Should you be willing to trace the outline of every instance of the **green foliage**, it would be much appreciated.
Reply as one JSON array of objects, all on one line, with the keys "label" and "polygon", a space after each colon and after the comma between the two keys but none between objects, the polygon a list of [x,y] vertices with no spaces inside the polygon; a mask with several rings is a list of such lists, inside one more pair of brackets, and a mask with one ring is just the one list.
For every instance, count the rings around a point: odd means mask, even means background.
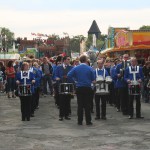
[{"label": "green foliage", "polygon": [[82,35],[78,35],[76,36],[72,36],[74,37],[70,39],[70,50],[73,52],[80,52],[80,44],[82,41],[83,40],[86,38]]},{"label": "green foliage", "polygon": [[7,28],[2,27],[1,33],[2,39],[2,43],[3,47],[8,48],[12,48],[12,46],[14,39],[14,33],[12,32]]},{"label": "green foliage", "polygon": [[90,33],[90,36],[89,34],[86,42],[86,46],[88,50],[89,49],[93,42],[93,37]]},{"label": "green foliage", "polygon": [[[96,46],[98,50],[101,49],[101,48],[103,45],[105,41],[105,38],[108,36],[106,35],[101,35],[99,39],[97,39],[97,44],[96,42],[97,46]],[[89,49],[93,42],[93,35],[91,34],[89,35],[88,36],[88,40],[87,38],[86,45],[87,49]]]},{"label": "green foliage", "polygon": [[60,39],[59,35],[53,34],[47,38],[49,39],[47,40],[59,40]]},{"label": "green foliage", "polygon": [[138,29],[141,30],[150,30],[150,26],[146,25],[148,26],[144,25]]}]

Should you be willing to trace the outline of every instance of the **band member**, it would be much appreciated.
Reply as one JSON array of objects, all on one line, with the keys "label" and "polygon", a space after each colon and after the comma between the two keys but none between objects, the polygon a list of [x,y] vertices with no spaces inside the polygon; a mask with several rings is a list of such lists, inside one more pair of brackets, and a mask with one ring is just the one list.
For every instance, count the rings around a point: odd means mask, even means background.
[{"label": "band member", "polygon": [[116,108],[117,101],[117,97],[116,82],[116,78],[117,80],[116,76],[115,71],[116,73],[116,60],[111,60],[111,62],[110,75],[112,79],[112,83],[110,85],[110,96],[112,100],[112,105],[113,103]]},{"label": "band member", "polygon": [[118,59],[115,60],[115,64],[111,69],[110,74],[113,81],[114,89],[114,91],[109,91],[111,92],[110,95],[112,96],[113,95],[114,101],[115,107],[116,105],[117,112],[120,112],[120,101],[118,97],[118,88],[116,84],[117,81],[116,70],[117,65],[120,63],[120,60]]},{"label": "band member", "polygon": [[58,109],[59,107],[59,84],[60,83],[56,82],[55,77],[55,72],[57,67],[61,65],[61,60],[59,56],[59,59],[56,59],[56,64],[57,65],[53,66],[53,73],[52,77],[53,81],[54,93],[55,104],[57,107]]},{"label": "band member", "polygon": [[85,113],[86,123],[88,125],[92,125],[91,118],[90,106],[91,100],[91,96],[92,92],[91,83],[94,82],[94,74],[93,69],[89,66],[87,64],[87,60],[88,60],[86,56],[81,54],[80,59],[81,64],[73,68],[68,74],[68,78],[74,79],[76,82],[77,103],[78,105],[78,125],[82,125],[83,119],[83,112],[85,109]]},{"label": "band member", "polygon": [[[133,84],[133,87],[137,88],[139,88],[140,84],[144,78],[143,74],[142,67],[137,66],[137,60],[134,56],[132,59],[131,57],[131,66],[128,67],[125,71],[125,79],[128,84],[131,84],[131,87]],[[130,95],[129,93],[129,119],[132,119],[133,117],[134,109],[133,105],[134,97],[136,100],[136,118],[144,118],[141,115],[141,104],[140,100],[141,94],[140,96],[140,92],[139,90],[141,89],[138,89],[139,94],[138,92],[135,96],[133,92],[133,94],[132,96],[132,92]],[[135,93],[136,89],[134,89],[134,91]]]},{"label": "band member", "polygon": [[[55,79],[58,84],[65,83],[71,83],[72,81],[73,80],[69,80],[67,77],[67,73],[72,69],[72,66],[70,64],[70,58],[69,56],[65,56],[64,58],[63,56],[63,61],[62,65],[58,66],[57,67],[55,71]],[[71,100],[71,95],[69,94],[59,94],[59,118],[60,116],[59,120],[61,121],[65,118],[66,120],[70,120],[72,118],[69,118],[69,113],[71,113],[71,108],[70,104]]]},{"label": "band member", "polygon": [[[26,86],[27,84],[31,84],[30,85],[35,83],[34,73],[33,75],[33,73],[29,71],[29,64],[27,62],[23,62],[21,70],[21,72],[17,73],[16,83],[18,86],[21,85]],[[25,121],[26,118],[28,122],[29,120],[30,122],[31,107],[32,93],[31,95],[21,96],[19,96],[21,103],[21,109],[22,117],[22,121]],[[33,93],[33,90],[32,91]]]},{"label": "band member", "polygon": [[41,71],[37,62],[34,62],[33,65],[33,72],[35,76],[35,80],[36,80],[35,84],[34,88],[35,86],[35,91],[33,96],[35,100],[35,104],[34,108],[37,109],[39,108],[39,101],[40,87],[41,84],[40,84],[42,76],[42,75]]},{"label": "band member", "polygon": [[[108,97],[107,97],[106,93],[95,93],[95,97],[96,111],[96,116],[95,120],[99,120],[100,118],[106,120],[106,101]],[[95,77],[95,81],[98,76],[104,77],[103,78],[105,81],[105,77],[109,76],[108,72],[107,71],[104,67],[104,61],[102,60],[98,60],[97,63],[98,68],[96,68],[95,72],[94,70]],[[101,101],[101,115],[100,112],[100,99]],[[101,83],[104,85],[102,86],[106,86],[105,83]],[[101,86],[101,85],[102,84],[98,85]]]},{"label": "band member", "polygon": [[25,61],[29,62],[29,71],[33,73],[35,78],[35,82],[36,81],[34,85],[34,92],[32,93],[31,108],[31,117],[34,117],[34,112],[36,108],[36,103],[38,100],[38,96],[39,98],[38,93],[38,88],[37,88],[39,85],[38,86],[40,78],[41,77],[40,72],[39,73],[37,68],[34,67],[36,66],[33,66],[33,63],[31,59]]},{"label": "band member", "polygon": [[121,106],[121,110],[123,114],[124,115],[128,115],[128,100],[129,102],[128,98],[129,100],[128,93],[128,86],[124,79],[124,71],[130,64],[129,60],[129,56],[128,54],[124,54],[123,57],[123,59],[121,63],[117,65],[116,70],[116,74],[117,78],[116,85],[118,89],[118,98],[120,102]]}]

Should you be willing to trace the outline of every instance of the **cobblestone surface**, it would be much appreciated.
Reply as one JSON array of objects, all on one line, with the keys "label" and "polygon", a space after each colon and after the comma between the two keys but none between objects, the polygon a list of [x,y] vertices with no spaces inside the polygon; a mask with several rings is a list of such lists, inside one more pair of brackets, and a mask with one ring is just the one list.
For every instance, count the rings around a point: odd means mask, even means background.
[{"label": "cobblestone surface", "polygon": [[146,118],[142,119],[135,119],[129,120],[127,116],[123,116],[120,112],[116,112],[116,109],[108,104],[107,105],[107,121],[100,120],[98,121],[94,120],[96,113],[92,114],[93,121],[93,126],[86,126],[85,121],[82,126],[77,126],[77,111],[76,98],[72,99],[71,103],[72,107],[72,113],[71,120],[66,120],[62,121],[62,122],[58,120],[58,110],[55,106],[53,97],[49,96],[40,98],[40,107],[35,113],[35,117],[31,118],[31,121],[21,122],[20,103],[19,98],[12,98],[8,99],[4,94],[0,96],[0,150],[150,150],[150,104],[142,103],[142,115]]}]

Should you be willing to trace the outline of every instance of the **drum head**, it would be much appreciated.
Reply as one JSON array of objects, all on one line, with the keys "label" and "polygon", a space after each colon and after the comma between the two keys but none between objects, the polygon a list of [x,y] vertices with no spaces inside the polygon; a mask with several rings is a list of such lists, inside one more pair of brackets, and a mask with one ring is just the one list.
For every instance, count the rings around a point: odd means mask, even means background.
[{"label": "drum head", "polygon": [[96,82],[104,82],[104,80],[103,76],[99,75],[98,77],[97,75]]},{"label": "drum head", "polygon": [[107,83],[111,83],[112,81],[112,80],[111,76],[107,76],[105,79]]}]

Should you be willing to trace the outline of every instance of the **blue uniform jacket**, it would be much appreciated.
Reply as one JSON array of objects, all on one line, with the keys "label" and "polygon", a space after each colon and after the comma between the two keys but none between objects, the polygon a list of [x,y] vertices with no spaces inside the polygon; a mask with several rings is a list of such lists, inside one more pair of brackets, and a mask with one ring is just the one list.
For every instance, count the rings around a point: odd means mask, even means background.
[{"label": "blue uniform jacket", "polygon": [[[130,73],[129,70],[129,66],[125,71],[124,77],[126,82],[128,81],[126,80],[133,80],[133,73]],[[142,67],[139,67],[139,73],[136,73],[136,80],[140,80],[139,79],[143,80],[144,78],[143,71]],[[131,69],[132,71],[132,67],[131,65]]]},{"label": "blue uniform jacket", "polygon": [[38,71],[40,74],[40,81],[39,82],[41,87],[41,85],[42,77],[43,73],[41,69],[39,68],[38,67]]},{"label": "blue uniform jacket", "polygon": [[35,79],[36,82],[35,83],[34,87],[36,88],[40,86],[41,74],[38,70],[37,68],[33,67],[33,72]]},{"label": "blue uniform jacket", "polygon": [[55,76],[56,68],[59,66],[56,65],[51,66],[53,67],[52,80],[55,81]]},{"label": "blue uniform jacket", "polygon": [[116,88],[117,77],[116,74],[116,65],[112,67],[110,71],[110,74],[114,84],[114,88]]},{"label": "blue uniform jacket", "polygon": [[95,78],[94,77],[94,72],[92,68],[93,67],[91,67],[87,65],[82,63],[82,64],[79,65],[75,67],[69,71],[67,76],[68,78],[73,80],[73,78],[76,82],[76,86],[79,87],[91,87],[92,80],[93,82]]},{"label": "blue uniform jacket", "polygon": [[[102,70],[98,70],[98,75],[99,75],[103,76],[104,74],[104,69],[100,69]],[[105,77],[108,76],[109,76],[109,74],[107,70],[105,68]],[[94,70],[94,78],[96,81],[96,70]],[[96,67],[96,69],[97,69],[97,68]]]},{"label": "blue uniform jacket", "polygon": [[[61,66],[57,66],[55,70],[54,79],[59,78],[60,78],[60,82],[62,82],[64,74],[64,72],[63,65],[59,65]],[[67,83],[72,83],[75,81],[72,79],[67,78]],[[71,66],[67,66],[68,73],[70,70],[72,70],[73,67]],[[66,76],[67,76],[67,75],[66,74]]]},{"label": "blue uniform jacket", "polygon": [[[31,84],[32,85],[32,80],[35,80],[35,77],[33,73],[31,72],[29,72],[29,79],[26,79],[26,84]],[[20,82],[20,84],[24,84],[24,79],[21,79],[21,72],[17,73],[16,81],[17,80],[21,81]],[[33,85],[31,89],[32,91],[33,94],[34,92],[34,87]]]},{"label": "blue uniform jacket", "polygon": [[120,74],[120,69],[122,69],[123,65],[122,67],[122,63],[118,64],[116,68],[116,73],[115,71],[117,79],[116,84],[117,89],[118,88],[127,87],[127,84],[124,79],[124,76],[121,78],[118,77],[117,74]]},{"label": "blue uniform jacket", "polygon": [[108,67],[105,67],[105,68],[107,71],[110,77],[110,69],[112,68]]}]

